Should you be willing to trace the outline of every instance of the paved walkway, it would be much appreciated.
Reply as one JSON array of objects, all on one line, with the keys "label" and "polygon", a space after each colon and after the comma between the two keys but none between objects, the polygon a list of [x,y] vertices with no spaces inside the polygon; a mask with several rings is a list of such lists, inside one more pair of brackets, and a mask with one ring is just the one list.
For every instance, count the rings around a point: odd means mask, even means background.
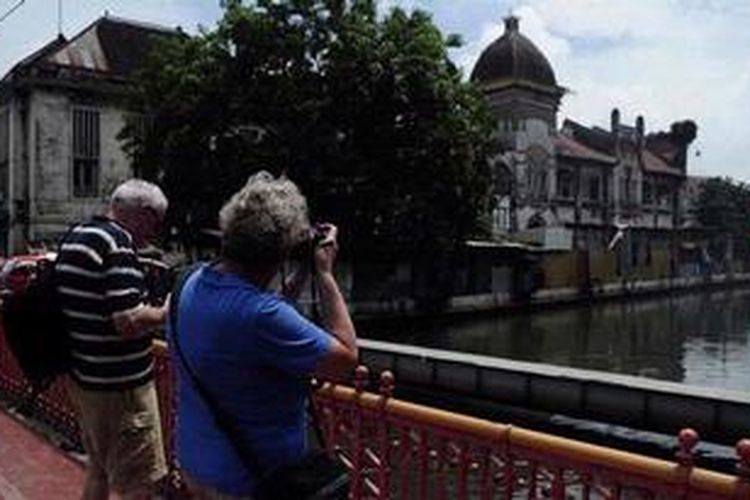
[{"label": "paved walkway", "polygon": [[0,411],[0,500],[69,500],[78,499],[81,492],[84,476],[83,466],[11,417]]}]

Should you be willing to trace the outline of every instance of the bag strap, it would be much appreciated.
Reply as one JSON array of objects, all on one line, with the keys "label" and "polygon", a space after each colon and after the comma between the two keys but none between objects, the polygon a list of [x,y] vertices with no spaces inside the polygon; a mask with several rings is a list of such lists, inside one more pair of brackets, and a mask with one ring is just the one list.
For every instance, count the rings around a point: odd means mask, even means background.
[{"label": "bag strap", "polygon": [[215,423],[225,436],[246,468],[258,478],[262,477],[263,470],[254,452],[240,439],[241,434],[232,417],[222,409],[218,402],[200,380],[191,367],[180,345],[177,327],[177,316],[180,296],[189,277],[199,268],[201,264],[191,266],[178,277],[170,299],[169,314],[173,345],[184,370],[190,380],[193,387],[212,416]]}]

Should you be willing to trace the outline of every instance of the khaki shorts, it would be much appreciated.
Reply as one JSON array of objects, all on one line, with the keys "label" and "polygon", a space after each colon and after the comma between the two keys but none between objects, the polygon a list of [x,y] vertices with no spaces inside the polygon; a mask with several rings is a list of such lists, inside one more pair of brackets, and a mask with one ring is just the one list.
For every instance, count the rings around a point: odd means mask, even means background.
[{"label": "khaki shorts", "polygon": [[78,415],[83,445],[89,457],[89,466],[93,472],[105,475],[112,490],[120,494],[132,492],[152,485],[164,477],[168,471],[165,458],[156,390],[153,381],[133,389],[121,391],[96,391],[83,389],[72,380],[69,385],[69,391]]}]

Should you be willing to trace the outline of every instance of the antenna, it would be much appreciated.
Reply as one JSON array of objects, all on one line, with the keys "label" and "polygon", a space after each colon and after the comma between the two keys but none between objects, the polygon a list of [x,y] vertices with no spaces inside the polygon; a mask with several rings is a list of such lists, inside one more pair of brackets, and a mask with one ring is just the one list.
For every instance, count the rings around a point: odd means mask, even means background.
[{"label": "antenna", "polygon": [[21,5],[25,3],[25,0],[17,0],[19,1],[12,6],[4,13],[0,15],[0,23],[2,22],[21,6]]},{"label": "antenna", "polygon": [[63,9],[62,4],[62,0],[58,0],[58,37],[62,36],[62,15]]}]

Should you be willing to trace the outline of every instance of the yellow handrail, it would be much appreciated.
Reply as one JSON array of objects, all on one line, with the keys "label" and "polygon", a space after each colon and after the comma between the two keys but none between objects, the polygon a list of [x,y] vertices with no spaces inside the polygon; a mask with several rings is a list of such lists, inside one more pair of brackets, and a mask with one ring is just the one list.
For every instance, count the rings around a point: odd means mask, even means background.
[{"label": "yellow handrail", "polygon": [[381,421],[392,419],[401,419],[418,425],[422,428],[434,428],[492,444],[500,453],[541,456],[548,463],[561,464],[575,470],[577,466],[608,472],[622,478],[631,478],[637,483],[644,481],[658,486],[654,489],[676,488],[717,498],[750,498],[750,482],[739,477],[663,460],[508,425],[406,402],[383,395],[367,392],[347,386],[325,383],[316,392],[316,398],[353,406]]}]

